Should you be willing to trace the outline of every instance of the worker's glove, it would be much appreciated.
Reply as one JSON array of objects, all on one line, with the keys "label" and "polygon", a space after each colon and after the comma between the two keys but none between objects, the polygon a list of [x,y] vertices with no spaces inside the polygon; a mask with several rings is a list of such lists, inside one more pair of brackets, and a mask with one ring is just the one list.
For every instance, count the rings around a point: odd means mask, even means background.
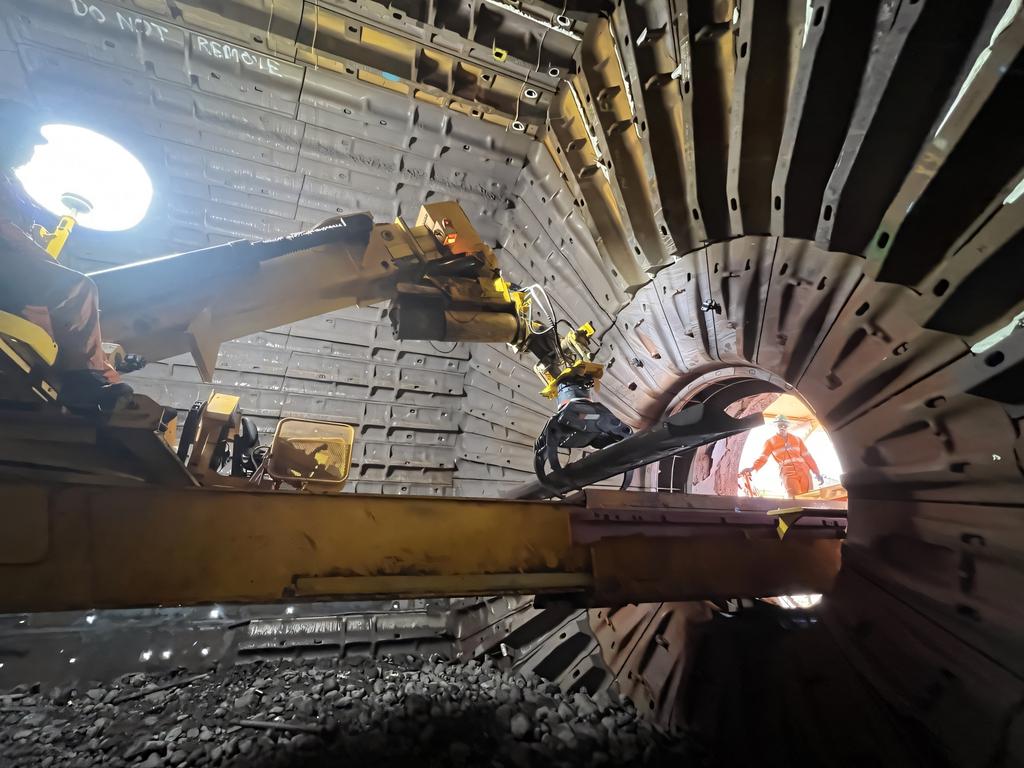
[{"label": "worker's glove", "polygon": [[815,476],[819,485],[824,483],[823,482],[823,478],[821,474],[819,473],[815,473]]}]

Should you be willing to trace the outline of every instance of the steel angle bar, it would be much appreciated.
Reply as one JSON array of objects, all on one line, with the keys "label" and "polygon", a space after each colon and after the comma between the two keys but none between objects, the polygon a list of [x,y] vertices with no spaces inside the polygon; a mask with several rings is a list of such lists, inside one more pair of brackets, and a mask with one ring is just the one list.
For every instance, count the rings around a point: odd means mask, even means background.
[{"label": "steel angle bar", "polygon": [[548,474],[543,484],[536,480],[518,486],[507,492],[506,497],[518,499],[542,499],[576,490],[672,455],[693,449],[748,430],[763,424],[762,415],[756,414],[740,419],[733,418],[710,402],[693,404],[668,417],[654,427],[636,433],[625,439]]}]

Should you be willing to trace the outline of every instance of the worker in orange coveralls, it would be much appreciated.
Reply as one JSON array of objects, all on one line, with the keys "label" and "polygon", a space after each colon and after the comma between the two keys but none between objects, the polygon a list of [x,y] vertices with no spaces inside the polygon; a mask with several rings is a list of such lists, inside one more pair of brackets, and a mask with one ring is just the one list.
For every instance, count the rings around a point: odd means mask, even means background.
[{"label": "worker in orange coveralls", "polygon": [[780,476],[791,498],[812,490],[811,473],[815,476],[820,485],[822,477],[817,465],[802,439],[789,433],[790,422],[785,415],[779,415],[774,422],[777,427],[777,434],[766,441],[762,454],[757,458],[752,467],[742,471],[741,475],[747,475],[762,468],[771,456],[779,465]]}]

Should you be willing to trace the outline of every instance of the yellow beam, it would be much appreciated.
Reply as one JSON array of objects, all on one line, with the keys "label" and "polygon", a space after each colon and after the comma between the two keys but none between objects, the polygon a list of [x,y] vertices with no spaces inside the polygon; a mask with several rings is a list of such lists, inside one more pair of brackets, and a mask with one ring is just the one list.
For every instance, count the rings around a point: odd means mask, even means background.
[{"label": "yellow beam", "polygon": [[[573,542],[573,516],[588,513],[584,506],[564,503],[471,499],[302,494],[186,488],[9,485],[0,487],[5,500],[0,516],[0,612],[406,595],[411,596],[517,593],[576,593],[592,604],[622,603],[637,599],[682,599],[827,591],[839,565],[839,539],[750,539],[713,529],[681,536],[615,535],[586,545]],[[755,552],[756,568],[739,567],[746,551]]]}]

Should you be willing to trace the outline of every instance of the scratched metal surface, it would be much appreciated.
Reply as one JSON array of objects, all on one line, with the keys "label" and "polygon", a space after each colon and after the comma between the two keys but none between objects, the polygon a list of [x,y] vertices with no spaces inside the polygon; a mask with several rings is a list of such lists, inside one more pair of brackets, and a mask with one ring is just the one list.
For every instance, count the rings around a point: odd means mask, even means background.
[{"label": "scratched metal surface", "polygon": [[[1022,18],[1018,2],[695,0],[641,0],[612,6],[599,22],[581,3],[503,2],[229,0],[213,5],[195,0],[0,0],[0,94],[40,100],[55,114],[96,126],[133,148],[153,172],[158,193],[146,225],[128,238],[75,233],[75,263],[94,265],[247,237],[283,235],[343,210],[411,215],[426,198],[458,197],[515,279],[544,284],[560,317],[597,326],[607,371],[601,396],[624,420],[639,426],[721,378],[774,376],[799,388],[830,430],[848,475],[850,526],[846,575],[827,616],[851,661],[895,706],[911,714],[962,766],[1023,759],[1020,579],[1024,345],[1020,331],[991,339],[1024,309],[1019,271],[1024,223],[1024,148],[1015,111],[1022,99]],[[404,493],[495,494],[528,476],[530,443],[548,413],[528,366],[499,348],[394,343],[377,309],[365,308],[318,318],[225,345],[217,375],[268,431],[281,415],[300,413],[350,420],[361,428],[353,490]],[[151,367],[136,378],[139,389],[184,409],[200,392],[192,365],[182,359]],[[981,711],[997,728],[960,728],[955,713]]]}]

